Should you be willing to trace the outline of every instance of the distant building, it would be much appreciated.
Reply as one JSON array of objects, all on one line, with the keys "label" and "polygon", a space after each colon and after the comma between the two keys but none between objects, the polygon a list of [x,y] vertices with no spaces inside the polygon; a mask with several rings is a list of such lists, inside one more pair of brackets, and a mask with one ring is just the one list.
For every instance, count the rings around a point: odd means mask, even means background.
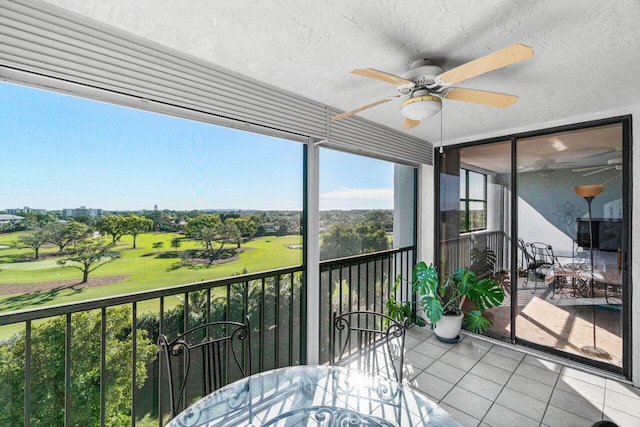
[{"label": "distant building", "polygon": [[7,214],[18,215],[16,214],[25,213],[33,213],[37,214],[46,215],[47,212],[46,209],[36,209],[26,206],[22,208],[8,209],[5,210]]},{"label": "distant building", "polygon": [[274,233],[277,231],[277,228],[275,223],[271,222],[266,222],[262,224],[264,231],[265,234]]},{"label": "distant building", "polygon": [[74,217],[81,216],[98,217],[102,216],[102,209],[86,208],[84,205],[79,208],[67,208],[63,209],[62,214],[63,217]]},{"label": "distant building", "polygon": [[13,214],[0,214],[0,224],[15,224],[25,219],[23,218],[25,217],[15,215]]}]

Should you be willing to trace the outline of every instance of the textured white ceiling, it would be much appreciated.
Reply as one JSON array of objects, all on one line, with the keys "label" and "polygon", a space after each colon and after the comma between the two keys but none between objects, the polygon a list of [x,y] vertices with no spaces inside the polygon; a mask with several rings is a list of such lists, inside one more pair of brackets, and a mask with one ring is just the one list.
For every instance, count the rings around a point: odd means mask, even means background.
[{"label": "textured white ceiling", "polygon": [[[414,59],[431,58],[438,65],[448,69],[517,42],[532,46],[536,55],[530,60],[463,82],[460,86],[520,95],[518,102],[505,110],[445,100],[443,108],[444,140],[474,139],[474,135],[501,134],[510,129],[639,104],[640,82],[637,72],[640,68],[640,2],[633,0],[547,0],[539,1],[515,0],[253,0],[214,1],[208,0],[47,0],[48,2],[256,79],[343,110],[350,110],[396,93],[395,86],[350,74],[350,69],[369,67],[400,75]],[[396,100],[361,113],[362,117],[401,131],[400,103]],[[438,115],[406,133],[435,142],[440,140],[440,119]]]}]

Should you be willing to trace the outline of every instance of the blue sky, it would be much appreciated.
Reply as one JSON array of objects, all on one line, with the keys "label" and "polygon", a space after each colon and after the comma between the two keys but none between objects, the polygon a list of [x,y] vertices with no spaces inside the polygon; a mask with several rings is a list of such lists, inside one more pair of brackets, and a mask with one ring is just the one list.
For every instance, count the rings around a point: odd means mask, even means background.
[{"label": "blue sky", "polygon": [[[167,209],[183,210],[198,209],[223,209],[298,210],[302,208],[302,144],[270,137],[16,85],[0,82],[0,209],[28,207],[52,210],[82,206],[114,210]],[[382,161],[321,149],[321,209],[364,209],[393,207],[393,164]]]}]

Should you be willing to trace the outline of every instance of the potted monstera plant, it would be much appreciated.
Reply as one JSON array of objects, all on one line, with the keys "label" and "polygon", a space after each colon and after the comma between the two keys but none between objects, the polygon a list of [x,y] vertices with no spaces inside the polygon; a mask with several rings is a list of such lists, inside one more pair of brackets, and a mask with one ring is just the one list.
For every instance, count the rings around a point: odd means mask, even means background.
[{"label": "potted monstera plant", "polygon": [[[433,265],[427,266],[425,262],[420,262],[413,267],[413,290],[418,294],[419,300],[425,315],[430,322],[438,339],[445,342],[457,342],[463,321],[471,332],[482,333],[489,329],[491,321],[482,311],[498,306],[503,302],[504,294],[502,287],[491,278],[478,279],[475,273],[464,268],[459,268],[452,273],[439,280],[438,273]],[[472,304],[465,304],[465,300],[469,300]]]}]

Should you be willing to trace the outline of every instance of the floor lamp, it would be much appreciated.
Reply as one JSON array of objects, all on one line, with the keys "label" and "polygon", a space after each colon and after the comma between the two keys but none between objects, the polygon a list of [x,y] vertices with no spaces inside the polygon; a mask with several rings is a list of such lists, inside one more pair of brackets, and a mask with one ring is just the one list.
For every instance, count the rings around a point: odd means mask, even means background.
[{"label": "floor lamp", "polygon": [[603,184],[598,185],[589,185],[575,186],[574,190],[577,195],[584,198],[588,205],[589,229],[589,241],[590,263],[591,276],[590,283],[592,302],[592,313],[593,335],[593,346],[584,346],[580,349],[588,355],[600,358],[609,358],[610,356],[608,352],[596,346],[596,322],[594,283],[593,252],[592,219],[591,201],[605,189]]}]

